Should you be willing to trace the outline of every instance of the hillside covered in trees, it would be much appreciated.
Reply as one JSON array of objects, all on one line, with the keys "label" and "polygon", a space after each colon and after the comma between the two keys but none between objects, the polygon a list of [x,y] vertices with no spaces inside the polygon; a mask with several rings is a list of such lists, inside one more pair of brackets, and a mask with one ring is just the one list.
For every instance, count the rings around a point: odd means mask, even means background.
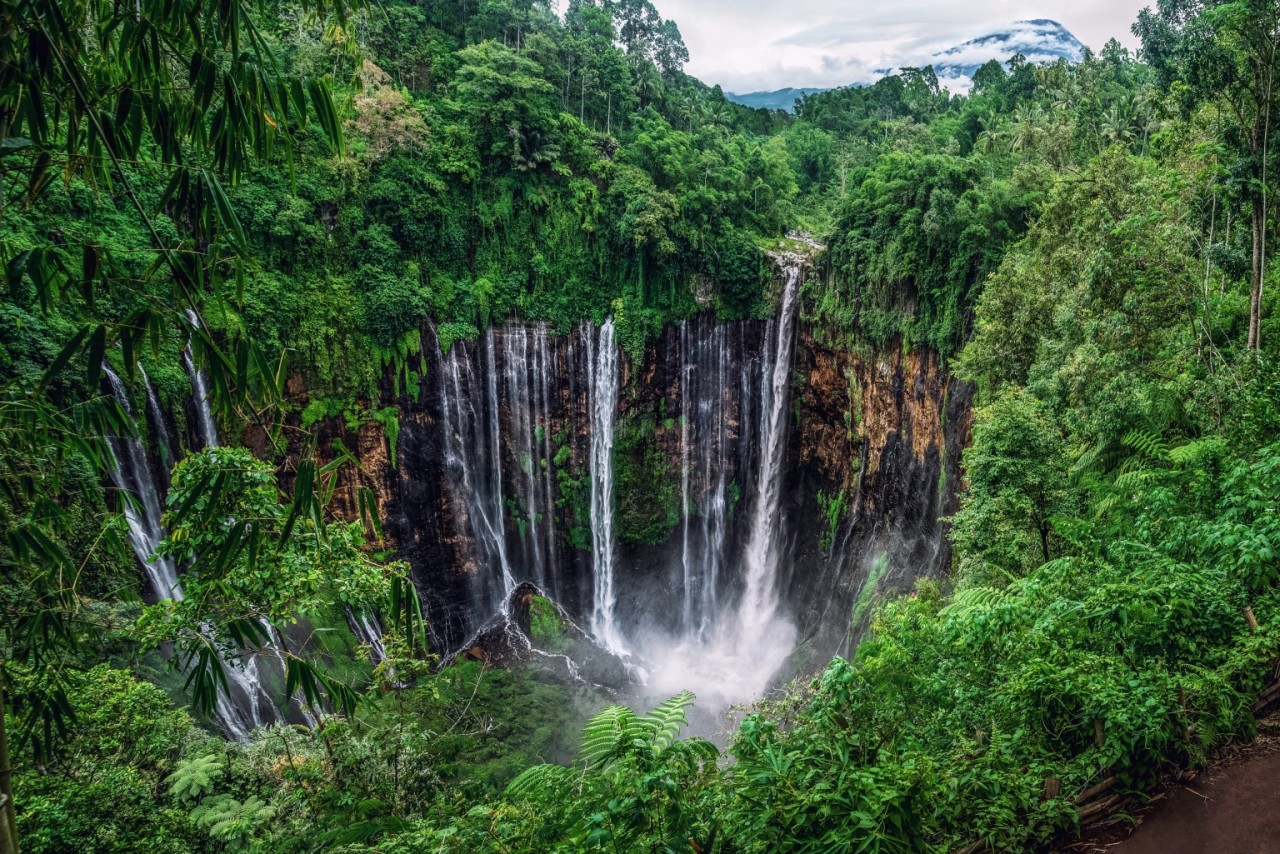
[{"label": "hillside covered in trees", "polygon": [[[0,852],[1037,851],[1141,800],[1161,777],[1253,736],[1280,658],[1280,282],[1273,271],[1280,9],[1273,0],[1161,0],[1134,22],[1136,55],[1115,41],[1073,65],[990,61],[963,96],[944,90],[930,68],[803,97],[793,115],[735,105],[687,73],[683,38],[648,0],[6,0],[0,5]],[[840,648],[783,649],[765,695],[717,719],[730,729],[684,728],[712,685],[687,684],[649,712],[609,690],[577,654],[598,646],[637,680],[641,668],[599,633],[595,614],[527,592],[519,626],[526,650],[448,643],[434,616],[454,606],[426,578],[476,575],[478,559],[441,568],[444,550],[384,526],[385,510],[447,516],[450,497],[406,488],[389,498],[377,477],[412,482],[416,455],[440,438],[440,481],[478,479],[459,449],[497,438],[493,504],[453,512],[585,574],[563,584],[599,606],[601,554],[691,553],[692,530],[763,504],[742,472],[855,450],[859,469],[804,496],[803,519],[827,560],[858,537],[861,512],[896,532],[899,493],[864,495],[890,451],[928,459],[941,572],[882,584],[893,555],[866,554]],[[700,416],[684,396],[700,322],[717,344],[721,385],[703,397],[719,434],[759,429],[761,446],[707,471],[719,516],[692,500],[691,426]],[[493,341],[504,323],[532,331],[520,375]],[[763,340],[763,356],[742,359],[774,397],[732,391],[749,370],[725,358]],[[822,574],[789,573],[781,546],[779,582],[828,599]],[[455,383],[441,409],[413,409],[432,382]],[[598,424],[603,365],[614,378],[606,424]],[[679,344],[678,378],[664,380],[663,351]],[[898,422],[867,408],[884,386]],[[963,434],[963,458],[925,436]],[[693,608],[678,588],[654,613]],[[728,580],[707,599],[751,596]],[[533,417],[511,416],[511,398],[529,401]]]}]

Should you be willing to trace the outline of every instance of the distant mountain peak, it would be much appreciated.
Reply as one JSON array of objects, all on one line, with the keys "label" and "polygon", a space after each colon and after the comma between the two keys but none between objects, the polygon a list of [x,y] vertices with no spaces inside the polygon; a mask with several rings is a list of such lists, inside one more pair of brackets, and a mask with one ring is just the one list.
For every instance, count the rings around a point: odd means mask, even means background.
[{"label": "distant mountain peak", "polygon": [[793,88],[789,87],[772,91],[740,94],[726,92],[725,96],[729,101],[756,109],[782,110],[793,113],[795,103],[807,95],[827,90],[820,88]]},{"label": "distant mountain peak", "polygon": [[954,80],[971,77],[984,64],[993,59],[1004,62],[1019,54],[1032,63],[1053,62],[1063,58],[1072,63],[1083,60],[1084,45],[1062,24],[1051,19],[1038,18],[1018,21],[998,31],[981,36],[935,54],[932,63],[939,77]]},{"label": "distant mountain peak", "polygon": [[[969,40],[936,53],[927,61],[918,64],[932,66],[940,81],[953,91],[967,89],[974,74],[981,66],[992,60],[1004,63],[1020,54],[1030,63],[1053,63],[1062,58],[1073,63],[1082,61],[1085,46],[1061,23],[1046,17],[1015,21],[1001,29]],[[768,92],[756,92],[743,94],[725,93],[729,100],[755,108],[781,109],[793,112],[795,102],[805,95],[826,90],[813,88],[786,88]],[[886,75],[894,73],[895,68],[884,68],[877,71]]]}]

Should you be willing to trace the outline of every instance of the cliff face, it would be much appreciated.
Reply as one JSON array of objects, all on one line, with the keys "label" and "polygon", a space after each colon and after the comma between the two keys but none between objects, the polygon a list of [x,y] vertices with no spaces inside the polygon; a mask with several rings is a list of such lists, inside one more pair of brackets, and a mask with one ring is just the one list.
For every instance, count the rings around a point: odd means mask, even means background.
[{"label": "cliff face", "polygon": [[[371,489],[383,513],[387,538],[413,567],[438,647],[455,649],[493,613],[512,583],[534,582],[584,625],[591,609],[592,571],[588,465],[592,398],[590,384],[599,341],[592,326],[557,337],[541,326],[508,324],[444,354],[428,341],[428,367],[416,395],[401,396],[397,456],[393,464],[383,426],[369,423],[354,432],[332,422],[319,426],[318,449],[329,458],[335,441],[347,447],[362,464],[344,474],[334,500],[338,513],[355,518],[358,488]],[[781,597],[802,639],[793,669],[813,668],[850,644],[853,607],[870,584],[878,591],[909,588],[915,578],[942,573],[950,559],[939,517],[954,513],[960,481],[960,453],[968,438],[970,389],[949,378],[932,352],[856,353],[831,349],[802,327],[795,341],[782,513]],[[638,362],[622,359],[613,453],[619,613],[634,625],[675,626],[700,619],[698,611],[738,596],[748,508],[755,492],[762,402],[759,388],[772,328],[768,322],[718,323],[702,317],[668,328]],[[693,583],[701,588],[697,601],[687,593]]]},{"label": "cliff face", "polygon": [[[822,661],[836,649],[847,653],[870,614],[865,607],[853,623],[853,607],[866,586],[868,594],[908,590],[916,579],[943,574],[951,559],[942,519],[957,510],[962,477],[961,454],[970,437],[972,388],[946,375],[936,354],[928,351],[854,353],[826,348],[807,330],[801,337],[796,366],[804,382],[797,396],[800,428],[796,442],[790,515],[797,538],[789,583],[806,647]],[[823,519],[818,497],[844,496],[842,511]]]}]

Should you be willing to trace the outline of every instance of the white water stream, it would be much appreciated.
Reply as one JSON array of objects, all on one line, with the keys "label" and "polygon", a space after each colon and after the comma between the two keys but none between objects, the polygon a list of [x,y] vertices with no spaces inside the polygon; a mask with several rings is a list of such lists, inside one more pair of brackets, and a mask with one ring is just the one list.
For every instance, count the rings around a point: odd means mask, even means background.
[{"label": "white water stream", "polygon": [[588,330],[584,336],[588,343],[588,355],[591,421],[590,446],[590,518],[594,591],[591,627],[592,634],[614,653],[626,653],[626,644],[617,621],[617,593],[615,582],[617,549],[613,528],[614,517],[613,448],[619,385],[619,365],[618,348],[615,342],[613,320],[609,319],[599,328],[598,341],[593,344]]}]

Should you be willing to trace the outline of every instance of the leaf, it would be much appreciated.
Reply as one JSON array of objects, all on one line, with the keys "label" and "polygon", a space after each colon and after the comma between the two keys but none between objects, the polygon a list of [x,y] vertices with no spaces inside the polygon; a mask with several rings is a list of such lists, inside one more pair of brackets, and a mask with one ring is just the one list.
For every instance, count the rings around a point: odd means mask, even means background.
[{"label": "leaf", "polygon": [[205,169],[202,173],[219,223],[230,235],[231,241],[235,249],[242,254],[248,254],[247,241],[243,229],[221,184],[213,174]]},{"label": "leaf", "polygon": [[45,372],[37,388],[38,393],[43,393],[79,350],[91,331],[91,327],[85,324],[62,349]]},{"label": "leaf", "polygon": [[88,347],[87,373],[86,375],[88,387],[96,390],[102,373],[103,359],[105,353],[106,331],[105,325],[98,325],[90,337]]}]

